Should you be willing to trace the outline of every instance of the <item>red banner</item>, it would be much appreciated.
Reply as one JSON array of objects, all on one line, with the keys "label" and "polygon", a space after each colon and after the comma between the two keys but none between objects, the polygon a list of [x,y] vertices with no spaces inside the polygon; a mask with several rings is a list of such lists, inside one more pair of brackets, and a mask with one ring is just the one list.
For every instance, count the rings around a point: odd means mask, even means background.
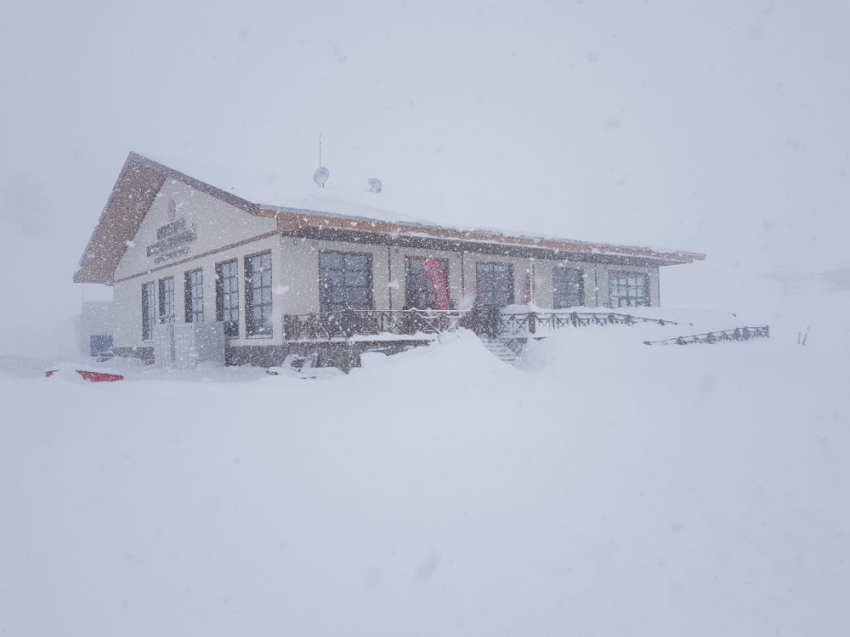
[{"label": "red banner", "polygon": [[439,262],[434,259],[429,258],[422,261],[422,268],[431,286],[434,297],[435,309],[440,310],[446,310],[450,309],[450,297],[448,287],[442,267]]}]

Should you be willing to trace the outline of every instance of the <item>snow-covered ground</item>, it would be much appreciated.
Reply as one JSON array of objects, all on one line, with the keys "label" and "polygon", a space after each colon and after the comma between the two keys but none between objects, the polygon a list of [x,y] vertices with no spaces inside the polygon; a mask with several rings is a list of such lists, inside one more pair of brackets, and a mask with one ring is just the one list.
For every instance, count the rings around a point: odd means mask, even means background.
[{"label": "snow-covered ground", "polygon": [[805,348],[797,344],[797,332],[820,312],[810,308],[796,316],[770,317],[773,339],[737,344],[649,347],[641,343],[669,330],[655,325],[564,330],[530,347],[518,368],[499,362],[468,332],[325,381],[270,377],[255,369],[208,370],[194,375],[130,369],[124,382],[93,384],[36,377],[36,363],[6,362],[0,373],[0,635],[158,636],[221,635],[560,635],[733,636],[850,634],[850,452],[847,325],[839,312],[823,326],[813,327]]}]

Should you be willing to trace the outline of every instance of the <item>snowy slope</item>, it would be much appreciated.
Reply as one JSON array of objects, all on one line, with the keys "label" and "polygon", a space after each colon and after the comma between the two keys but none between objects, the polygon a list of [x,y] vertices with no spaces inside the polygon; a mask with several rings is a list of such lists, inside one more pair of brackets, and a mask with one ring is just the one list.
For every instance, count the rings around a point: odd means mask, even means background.
[{"label": "snowy slope", "polygon": [[105,386],[0,375],[0,634],[16,635],[637,635],[668,636],[843,635],[850,629],[850,509],[847,504],[850,401],[843,353],[815,342],[804,349],[790,339],[710,346],[649,348],[637,328],[568,331],[532,347],[521,370],[499,362],[468,334],[324,382],[262,377],[237,369],[227,379],[151,380],[142,374]]}]

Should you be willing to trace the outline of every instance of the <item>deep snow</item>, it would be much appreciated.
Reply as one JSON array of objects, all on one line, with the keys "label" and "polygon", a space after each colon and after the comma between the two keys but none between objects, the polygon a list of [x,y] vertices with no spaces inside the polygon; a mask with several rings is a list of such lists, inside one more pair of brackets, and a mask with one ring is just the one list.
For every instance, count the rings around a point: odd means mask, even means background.
[{"label": "deep snow", "polygon": [[124,382],[99,385],[0,374],[0,635],[632,635],[673,636],[842,635],[850,631],[850,508],[847,504],[850,399],[846,390],[846,342],[815,337],[805,348],[795,344],[796,323],[777,327],[771,341],[684,347],[646,347],[640,342],[660,329],[653,325],[566,330],[529,348],[519,369],[497,361],[468,333],[335,378],[315,382],[262,375],[261,370],[236,369],[185,376],[132,370]]}]

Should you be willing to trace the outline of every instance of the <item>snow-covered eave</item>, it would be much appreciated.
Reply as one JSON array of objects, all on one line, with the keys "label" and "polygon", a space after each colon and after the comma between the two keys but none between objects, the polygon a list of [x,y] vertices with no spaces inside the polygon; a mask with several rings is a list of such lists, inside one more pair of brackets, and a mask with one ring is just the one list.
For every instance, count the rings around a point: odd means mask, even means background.
[{"label": "snow-covered eave", "polygon": [[637,258],[655,262],[659,265],[687,264],[706,259],[705,254],[676,250],[662,250],[639,246],[624,246],[525,234],[518,235],[496,230],[470,229],[440,226],[419,222],[402,222],[386,221],[359,216],[351,216],[312,210],[267,206],[260,206],[260,212],[277,217],[279,231],[283,234],[310,234],[311,230],[319,233],[330,231],[371,234],[381,236],[384,241],[398,241],[403,238],[439,241],[452,241],[484,246],[540,250],[567,257],[571,255],[599,258]]}]

